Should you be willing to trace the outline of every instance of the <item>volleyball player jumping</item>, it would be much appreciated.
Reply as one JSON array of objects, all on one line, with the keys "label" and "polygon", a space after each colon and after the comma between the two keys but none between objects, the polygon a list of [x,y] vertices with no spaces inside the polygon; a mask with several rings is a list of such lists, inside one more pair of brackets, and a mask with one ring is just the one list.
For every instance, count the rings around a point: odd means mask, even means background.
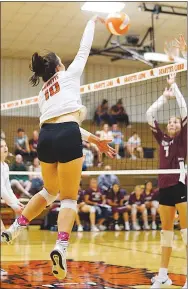
[{"label": "volleyball player jumping", "polygon": [[[159,209],[162,226],[161,237],[161,244],[162,248],[161,263],[158,275],[152,278],[152,284],[151,288],[161,288],[162,285],[171,285],[172,282],[168,276],[168,267],[173,245],[174,232],[173,232],[175,213],[178,209],[180,222],[182,239],[186,247],[187,245],[187,208],[186,175],[184,170],[187,151],[187,110],[186,103],[175,81],[175,74],[171,74],[167,81],[169,87],[165,89],[162,96],[160,96],[156,102],[154,102],[147,112],[147,119],[153,134],[160,147],[160,169],[179,169],[181,170],[180,174],[160,174],[158,178],[160,193],[159,197],[160,199],[159,203],[160,205]],[[169,119],[167,127],[167,134],[164,134],[160,129],[155,117],[158,110],[169,100],[175,98],[179,107],[181,118],[173,116]],[[186,282],[183,288],[187,288],[187,280]]]},{"label": "volleyball player jumping", "polygon": [[41,128],[37,150],[39,159],[41,163],[42,175],[44,183],[44,188],[31,199],[21,215],[6,232],[2,234],[4,238],[8,240],[16,238],[19,234],[29,223],[33,219],[37,216],[49,205],[54,201],[60,191],[61,208],[58,217],[58,237],[55,247],[50,255],[53,263],[52,273],[59,279],[65,279],[67,271],[66,260],[66,255],[70,234],[75,220],[77,209],[77,198],[81,175],[83,158],[82,149],[82,138],[97,145],[100,151],[105,153],[110,157],[114,158],[115,150],[108,146],[109,140],[101,140],[78,126],[86,116],[86,108],[82,105],[80,95],[80,79],[90,52],[94,35],[95,24],[98,20],[103,21],[96,16],[89,21],[85,29],[79,50],[74,60],[66,71],[59,57],[54,53],[49,53],[42,57],[38,53],[34,53],[32,57],[32,64],[31,68],[34,73],[30,80],[33,85],[38,85],[41,76],[44,84],[39,94],[39,106],[41,114],[40,120]]},{"label": "volleyball player jumping", "polygon": [[[1,197],[7,205],[11,207],[14,211],[17,214],[21,214],[24,207],[24,205],[19,202],[12,190],[9,179],[9,168],[6,162],[5,161],[8,155],[8,148],[6,143],[4,139],[1,139]],[[8,274],[5,270],[1,269],[1,276],[7,275]],[[3,223],[1,219],[1,231],[3,231],[6,229],[5,228]]]}]

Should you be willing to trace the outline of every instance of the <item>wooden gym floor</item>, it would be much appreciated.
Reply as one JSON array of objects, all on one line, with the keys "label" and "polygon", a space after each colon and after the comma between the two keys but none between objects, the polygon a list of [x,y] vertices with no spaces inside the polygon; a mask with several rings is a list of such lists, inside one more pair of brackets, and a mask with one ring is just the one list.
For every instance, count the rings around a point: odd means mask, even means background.
[{"label": "wooden gym floor", "polygon": [[[22,289],[28,288],[37,289],[47,288],[82,289],[115,289],[138,288],[150,288],[150,280],[154,272],[157,272],[160,260],[160,231],[136,232],[106,232],[92,233],[88,232],[80,233],[72,233],[71,239],[71,243],[68,250],[68,273],[67,278],[63,281],[59,281],[52,276],[51,271],[51,263],[49,254],[53,247],[58,233],[49,231],[40,231],[35,227],[31,227],[26,231],[11,245],[2,244],[1,249],[1,265],[3,269],[7,270],[9,274],[1,279],[1,289]],[[172,288],[181,288],[185,281],[186,265],[185,250],[181,240],[180,233],[176,230],[173,254],[170,263],[169,273],[173,283]]]}]

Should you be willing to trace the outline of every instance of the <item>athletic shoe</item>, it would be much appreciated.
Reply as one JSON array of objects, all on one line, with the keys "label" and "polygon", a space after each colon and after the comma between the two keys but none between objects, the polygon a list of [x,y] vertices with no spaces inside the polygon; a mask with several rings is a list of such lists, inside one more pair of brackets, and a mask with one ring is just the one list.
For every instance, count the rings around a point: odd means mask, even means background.
[{"label": "athletic shoe", "polygon": [[8,272],[3,269],[0,269],[1,271],[1,276],[5,276],[8,275]]},{"label": "athletic shoe", "polygon": [[65,278],[67,273],[67,269],[66,258],[67,246],[64,245],[65,242],[58,240],[57,239],[54,249],[51,253],[50,256],[53,263],[52,270],[53,275],[58,279],[60,279],[61,280]]},{"label": "athletic shoe", "polygon": [[99,232],[100,230],[94,225],[95,226],[91,226],[91,232]]},{"label": "athletic shoe", "polygon": [[168,276],[161,278],[158,277],[160,276],[156,276],[152,278],[151,281],[153,283],[151,287],[149,288],[157,288],[159,289],[163,287],[172,285],[172,281]]},{"label": "athletic shoe", "polygon": [[99,225],[98,227],[100,231],[106,231],[107,229],[107,227],[103,225]]},{"label": "athletic shoe", "polygon": [[3,242],[10,243],[16,238],[18,237],[23,230],[27,228],[27,226],[23,226],[19,225],[17,219],[16,219],[12,225],[6,230],[1,234],[1,240],[2,238]]},{"label": "athletic shoe", "polygon": [[120,231],[121,229],[119,225],[120,224],[115,224],[115,231]]},{"label": "athletic shoe", "polygon": [[157,228],[157,226],[155,222],[152,222],[152,230],[156,230]]},{"label": "athletic shoe", "polygon": [[186,281],[183,287],[181,288],[183,289],[187,289],[188,288],[187,285],[187,278]]},{"label": "athletic shoe", "polygon": [[130,225],[127,221],[125,224],[125,231],[130,231]]},{"label": "athletic shoe", "polygon": [[137,224],[133,224],[132,227],[133,230],[136,231],[140,231],[141,229],[141,227]]},{"label": "athletic shoe", "polygon": [[144,224],[143,229],[146,230],[150,230],[150,226],[148,224]]},{"label": "athletic shoe", "polygon": [[77,231],[79,232],[83,232],[84,230],[83,231],[83,226],[81,225],[79,225]]}]

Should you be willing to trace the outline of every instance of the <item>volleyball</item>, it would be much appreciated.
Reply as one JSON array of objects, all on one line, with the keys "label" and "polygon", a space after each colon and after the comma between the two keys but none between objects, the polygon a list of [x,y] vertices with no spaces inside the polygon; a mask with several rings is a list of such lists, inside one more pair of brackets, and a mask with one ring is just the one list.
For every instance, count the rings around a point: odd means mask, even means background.
[{"label": "volleyball", "polygon": [[128,30],[130,25],[130,19],[128,15],[122,12],[120,13],[112,13],[107,16],[106,21],[106,26],[110,33],[114,34],[115,35],[122,35],[126,33],[127,33]]}]

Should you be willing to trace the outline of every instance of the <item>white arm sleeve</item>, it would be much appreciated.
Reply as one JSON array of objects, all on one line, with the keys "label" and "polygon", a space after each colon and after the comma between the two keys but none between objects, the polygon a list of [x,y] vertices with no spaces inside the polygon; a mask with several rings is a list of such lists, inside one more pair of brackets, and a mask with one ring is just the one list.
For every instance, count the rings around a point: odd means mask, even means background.
[{"label": "white arm sleeve", "polygon": [[167,101],[166,97],[163,95],[159,97],[149,108],[146,113],[147,120],[149,125],[153,127],[155,127],[155,116],[157,112]]},{"label": "white arm sleeve", "polygon": [[6,203],[8,205],[13,208],[14,208],[16,204],[17,205],[19,201],[18,200],[14,194],[11,188],[10,184],[10,182],[8,186],[6,181],[5,183],[5,181],[2,175],[1,176],[1,197]]},{"label": "white arm sleeve", "polygon": [[81,76],[82,73],[86,64],[91,48],[94,36],[95,26],[95,21],[92,20],[88,21],[88,22],[86,27],[81,41],[79,50],[75,58],[69,67],[68,67],[67,71],[76,75]]},{"label": "white arm sleeve", "polygon": [[80,133],[81,131],[82,138],[84,141],[88,141],[89,137],[91,134],[91,133],[84,129],[80,127]]},{"label": "white arm sleeve", "polygon": [[182,121],[187,117],[187,107],[186,102],[178,87],[176,83],[173,83],[171,87],[173,88],[174,92],[174,94],[176,98],[180,111],[180,113]]}]

